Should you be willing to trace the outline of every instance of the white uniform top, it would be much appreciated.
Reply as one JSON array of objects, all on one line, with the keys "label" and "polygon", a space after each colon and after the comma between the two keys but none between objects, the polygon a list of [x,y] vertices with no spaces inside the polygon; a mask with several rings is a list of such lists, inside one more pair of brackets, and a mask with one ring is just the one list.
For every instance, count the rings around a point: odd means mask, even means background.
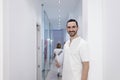
[{"label": "white uniform top", "polygon": [[87,42],[80,37],[76,37],[78,38],[73,39],[70,45],[70,40],[67,41],[64,46],[64,56],[63,69],[62,80],[81,80],[82,65],[82,62],[87,61],[89,61],[89,55],[88,46]]},{"label": "white uniform top", "polygon": [[[64,51],[61,49],[56,48],[55,50],[54,48],[54,54],[55,52],[56,56],[54,60],[53,59],[53,63],[51,65],[51,70],[54,71],[58,72],[58,69],[61,73],[62,69],[63,65],[62,67],[63,61],[63,52],[60,51]],[[61,65],[59,69],[57,68],[55,64],[56,64],[55,61],[55,59],[59,62],[60,66]],[[57,55],[60,53],[58,52],[62,52],[59,54],[61,55]]]}]

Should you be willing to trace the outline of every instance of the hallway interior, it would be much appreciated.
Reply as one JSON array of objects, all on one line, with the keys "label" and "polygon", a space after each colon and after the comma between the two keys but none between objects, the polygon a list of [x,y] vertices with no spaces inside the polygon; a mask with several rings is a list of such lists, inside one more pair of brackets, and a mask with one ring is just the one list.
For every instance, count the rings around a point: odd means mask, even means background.
[{"label": "hallway interior", "polygon": [[80,27],[79,34],[82,37],[86,40],[87,40],[90,46],[91,55],[91,62],[90,66],[91,66],[89,74],[89,80],[120,80],[119,73],[120,75],[120,65],[118,61],[119,61],[120,51],[119,46],[120,48],[120,35],[119,37],[120,31],[120,8],[120,4],[119,6],[120,0],[1,0],[0,4],[4,4],[0,6],[0,52],[0,79],[3,78],[2,80],[44,80],[45,77],[50,67],[51,60],[53,52],[53,48],[54,49],[57,42],[61,42],[63,47],[65,41],[69,39],[69,38],[66,31],[66,21],[71,18],[72,18],[76,19],[79,23]]}]

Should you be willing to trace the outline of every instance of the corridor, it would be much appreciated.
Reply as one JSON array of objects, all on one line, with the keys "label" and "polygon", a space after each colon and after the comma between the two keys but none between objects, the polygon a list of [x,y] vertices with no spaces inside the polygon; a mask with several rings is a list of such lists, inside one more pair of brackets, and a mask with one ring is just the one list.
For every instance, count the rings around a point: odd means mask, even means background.
[{"label": "corridor", "polygon": [[[71,18],[73,18],[77,20],[80,28],[78,32],[81,37],[88,41],[89,46],[90,44],[91,59],[89,75],[89,80],[120,80],[119,74],[120,70],[119,58],[120,54],[120,35],[119,37],[120,31],[120,15],[120,4],[119,6],[120,0],[1,0],[0,4],[4,4],[0,6],[0,52],[0,79],[3,78],[2,80],[45,80],[51,65],[53,55],[53,51],[57,43],[60,42],[62,45],[62,49],[64,45],[64,44],[69,38],[66,29],[66,21]],[[56,78],[56,80],[61,80],[61,78]]]}]

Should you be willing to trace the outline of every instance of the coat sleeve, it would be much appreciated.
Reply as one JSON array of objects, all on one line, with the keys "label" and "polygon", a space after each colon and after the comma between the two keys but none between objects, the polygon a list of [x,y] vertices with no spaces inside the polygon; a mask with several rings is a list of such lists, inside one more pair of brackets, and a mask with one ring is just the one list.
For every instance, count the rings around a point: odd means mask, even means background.
[{"label": "coat sleeve", "polygon": [[89,50],[88,43],[87,42],[83,42],[80,47],[80,55],[82,62],[85,62],[90,60]]}]

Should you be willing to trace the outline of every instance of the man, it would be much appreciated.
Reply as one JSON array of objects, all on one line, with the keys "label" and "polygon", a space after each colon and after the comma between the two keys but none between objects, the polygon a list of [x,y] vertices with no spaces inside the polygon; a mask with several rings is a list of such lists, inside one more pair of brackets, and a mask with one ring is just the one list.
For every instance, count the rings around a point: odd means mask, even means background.
[{"label": "man", "polygon": [[76,20],[72,19],[71,19],[69,20],[68,20],[66,25],[66,29],[70,37],[70,40],[67,41],[64,46],[64,56],[63,69],[62,80],[87,80],[88,76],[89,66],[89,54],[87,42],[84,40],[79,36],[78,36],[77,32],[79,27],[78,28],[78,24]]}]

